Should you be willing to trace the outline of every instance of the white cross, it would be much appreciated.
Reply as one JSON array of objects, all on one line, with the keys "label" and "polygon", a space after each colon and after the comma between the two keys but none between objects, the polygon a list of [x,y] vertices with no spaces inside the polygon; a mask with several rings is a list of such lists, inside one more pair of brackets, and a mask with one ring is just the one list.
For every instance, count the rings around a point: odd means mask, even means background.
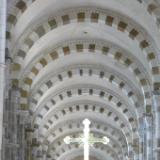
[{"label": "white cross", "polygon": [[109,143],[109,139],[107,137],[99,138],[94,137],[91,133],[90,135],[90,130],[89,126],[91,123],[88,119],[84,119],[86,120],[83,120],[84,127],[83,132],[84,133],[83,136],[82,136],[78,138],[72,138],[69,136],[65,137],[64,140],[64,141],[66,144],[75,143],[83,144],[84,148],[84,160],[89,160],[89,146],[99,142],[105,144]]}]

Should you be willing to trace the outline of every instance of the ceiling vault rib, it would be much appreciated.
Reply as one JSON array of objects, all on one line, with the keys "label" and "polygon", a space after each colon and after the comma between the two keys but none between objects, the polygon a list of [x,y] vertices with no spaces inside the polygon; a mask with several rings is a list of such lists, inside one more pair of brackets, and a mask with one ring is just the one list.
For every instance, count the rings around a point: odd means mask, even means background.
[{"label": "ceiling vault rib", "polygon": [[[90,128],[91,132],[95,137],[100,138],[106,135],[111,141],[105,146],[98,143],[90,147],[90,160],[150,160],[158,155],[159,144],[155,143],[160,141],[158,118],[160,117],[159,101],[160,83],[160,57],[159,53],[160,49],[160,4],[155,0],[136,0],[132,1],[116,0],[64,0],[60,1],[54,0],[8,0],[8,4],[6,38],[6,58],[13,60],[9,65],[9,78],[11,91],[17,91],[17,95],[16,103],[18,110],[18,114],[27,115],[23,117],[24,121],[24,132],[26,137],[27,158],[39,160],[83,160],[83,148],[78,144],[72,144],[66,145],[63,140],[67,135],[73,138],[79,137],[83,131],[83,119],[88,118],[91,122]],[[155,136],[156,142],[152,142],[153,136]],[[22,120],[17,116],[17,123]],[[154,149],[158,153],[152,153]]]}]

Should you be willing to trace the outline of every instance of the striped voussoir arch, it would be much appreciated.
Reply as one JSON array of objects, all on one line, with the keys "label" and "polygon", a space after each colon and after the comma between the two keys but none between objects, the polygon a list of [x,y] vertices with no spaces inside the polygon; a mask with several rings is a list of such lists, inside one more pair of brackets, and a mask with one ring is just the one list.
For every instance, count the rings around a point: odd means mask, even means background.
[{"label": "striped voussoir arch", "polygon": [[[143,75],[143,74],[138,67],[137,69],[137,64],[128,58],[124,56],[123,57],[123,53],[117,52],[111,53],[109,50],[108,46],[101,46],[101,48],[100,49],[98,45],[98,51],[97,50],[97,45],[92,43],[93,44],[88,44],[88,45],[86,49],[88,49],[89,53],[95,53],[95,54],[100,52],[102,55],[109,56],[109,54],[113,54],[114,61],[115,60],[119,62],[120,60],[122,61],[121,63],[128,67],[131,67],[134,73],[138,78],[139,76],[139,81],[141,85],[143,88],[145,94],[145,98],[149,100],[146,100],[148,107],[150,106],[150,93],[148,84],[146,79]],[[68,45],[53,51],[54,52],[47,54],[44,58],[40,57],[37,63],[35,63],[33,67],[28,75],[29,76],[24,77],[24,85],[22,85],[22,90],[21,95],[23,99],[26,98],[29,94],[30,87],[32,84],[32,83],[40,71],[48,64],[59,58],[59,52],[57,51],[61,50],[62,53],[63,51],[64,56],[70,55],[72,52],[72,48]],[[78,54],[83,52],[85,49],[83,46],[85,45],[81,44],[75,44],[76,49]],[[16,80],[13,80],[13,83],[15,83],[19,80],[14,79]],[[123,88],[123,84],[121,83],[122,88]],[[110,77],[114,79],[114,76]],[[24,103],[25,100],[23,100]]]},{"label": "striped voussoir arch", "polygon": [[[149,44],[142,36],[142,34],[135,29],[134,28],[130,29],[131,28],[127,26],[131,26],[131,23],[130,25],[125,22],[121,21],[117,24],[117,29],[123,32],[127,32],[128,31],[130,37],[133,39],[139,40],[140,46],[143,52],[145,49],[147,52],[147,59],[150,64],[152,64],[152,70],[153,80],[156,79],[158,79],[159,75],[159,65],[158,67],[156,61],[156,56],[153,51]],[[26,55],[26,54],[30,47],[31,48],[34,43],[34,41],[36,41],[42,36],[47,33],[54,28],[58,27],[59,26],[54,18],[51,20],[50,20],[46,23],[38,27],[31,35],[32,35],[31,37],[26,39],[24,44],[26,45],[25,50],[21,49],[17,52],[19,58],[17,60],[22,59],[21,62],[22,62]],[[91,22],[99,22],[100,13],[91,13],[91,16],[88,17],[91,18]],[[113,26],[115,17],[110,16],[106,16],[105,24],[112,26]],[[79,12],[81,13],[77,13],[77,21],[81,22],[85,21],[85,17],[87,19],[85,16],[85,12]],[[69,15],[67,16],[62,16],[63,23],[61,24],[66,24],[71,22]],[[18,70],[21,68],[21,64],[17,63],[16,62],[13,68],[16,70]],[[157,82],[155,82],[155,87],[159,87],[159,83]],[[70,52],[66,51],[68,50],[68,48],[64,48],[66,54]],[[43,63],[44,66],[45,64],[45,60],[42,59]],[[142,80],[142,83],[148,83],[144,81],[146,80]],[[121,57],[120,53],[116,58]],[[35,68],[34,70],[37,74],[37,70]],[[49,26],[50,27],[45,27],[45,26]],[[91,46],[89,47],[93,47],[95,46]],[[128,62],[129,63],[130,63],[129,59]],[[53,55],[56,56],[56,55],[57,54]]]},{"label": "striped voussoir arch", "polygon": [[[7,28],[6,35],[8,48],[6,48],[9,52],[14,51],[10,54],[13,59],[12,72],[16,74],[12,81],[12,85],[20,87],[20,109],[29,110],[33,117],[33,123],[36,130],[42,129],[42,134],[40,134],[40,146],[47,148],[43,151],[47,154],[46,160],[58,159],[59,160],[63,159],[62,152],[64,155],[76,150],[79,154],[78,145],[72,145],[68,147],[62,144],[62,138],[66,132],[64,130],[68,127],[68,132],[74,129],[76,133],[73,132],[73,137],[78,134],[80,127],[76,124],[68,123],[68,126],[59,127],[55,130],[55,126],[59,124],[60,119],[71,116],[73,114],[93,113],[100,117],[103,116],[108,120],[116,124],[119,129],[123,132],[128,144],[125,144],[122,137],[115,138],[113,134],[115,130],[111,130],[108,134],[113,137],[122,145],[117,149],[116,144],[112,143],[106,147],[99,145],[94,146],[94,150],[95,148],[105,153],[109,153],[110,157],[114,159],[117,158],[122,159],[124,155],[134,151],[137,158],[142,157],[144,141],[139,132],[139,127],[140,123],[144,117],[144,113],[150,115],[153,111],[152,100],[152,91],[160,92],[160,68],[157,47],[149,32],[133,20],[112,10],[104,10],[92,7],[84,7],[65,10],[59,12],[49,17],[42,21],[37,25],[33,25],[32,29],[30,30],[14,43],[16,47],[10,48],[10,43],[12,43],[12,33],[19,19],[34,2],[39,3],[35,0],[17,0],[15,6],[9,14],[7,20]],[[138,59],[137,55],[126,50],[106,41],[93,40],[86,40],[82,39],[60,43],[54,46],[50,52],[46,51],[34,57],[31,56],[29,51],[35,46],[38,41],[42,39],[51,32],[58,30],[59,28],[69,26],[73,24],[85,24],[83,23],[101,25],[107,28],[111,28],[117,32],[121,33],[132,41],[140,50],[146,63],[142,63],[143,59]],[[49,65],[55,63],[60,60],[66,59],[70,56],[78,56],[87,54],[91,56],[96,55],[104,59],[110,59],[118,66],[124,68],[130,73],[134,75],[135,79],[128,82],[124,78],[106,70],[102,64],[98,69],[89,64],[85,66],[79,65],[71,66],[61,69],[47,77],[43,77],[40,81],[37,80]],[[127,101],[133,103],[133,107],[138,114],[136,118],[131,114],[131,109],[117,97],[104,89],[93,86],[83,90],[83,86],[79,87],[68,88],[52,94],[52,98],[44,99],[44,104],[40,103],[43,96],[51,91],[57,84],[61,85],[66,81],[71,81],[77,77],[80,79],[87,77],[93,78],[97,77],[101,80],[108,81],[110,85],[114,87],[126,96]],[[96,107],[88,103],[75,105],[71,104],[64,107],[57,104],[78,96],[86,96],[99,97],[100,101],[104,100],[113,106],[117,107],[116,111],[107,109],[97,104]],[[144,5],[150,15],[157,23],[157,28],[159,28],[159,22],[156,14],[158,9],[154,3],[139,1],[140,5]],[[101,132],[102,136],[106,130],[105,126],[94,123],[91,129],[94,130],[102,128]],[[140,87],[137,93],[132,85],[135,81],[136,86]],[[147,136],[147,144],[151,142],[151,135]],[[55,107],[59,106],[59,109],[54,108],[50,109],[51,105]],[[47,113],[52,112],[52,117]],[[151,150],[150,145],[146,150]],[[128,150],[127,146],[133,148]],[[89,34],[84,31],[84,35]],[[123,155],[120,147],[124,151]],[[30,61],[27,61],[30,57]]]}]

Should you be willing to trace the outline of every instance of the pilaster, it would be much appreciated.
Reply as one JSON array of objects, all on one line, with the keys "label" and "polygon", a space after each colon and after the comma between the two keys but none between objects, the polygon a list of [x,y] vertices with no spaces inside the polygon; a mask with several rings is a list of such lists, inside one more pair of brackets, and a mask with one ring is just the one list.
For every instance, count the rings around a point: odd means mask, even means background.
[{"label": "pilaster", "polygon": [[4,94],[5,78],[5,39],[6,23],[6,0],[0,0],[0,159],[2,159],[2,143],[3,127],[3,114],[4,98]]},{"label": "pilaster", "polygon": [[146,146],[147,151],[146,149],[147,153],[146,151],[147,154],[146,157],[147,155],[147,160],[152,160],[153,158],[153,115],[151,114],[147,114],[145,115],[146,123],[146,130],[147,134],[146,138],[147,148]]},{"label": "pilaster", "polygon": [[158,94],[154,94],[153,97],[153,101],[155,112],[154,119],[155,125],[154,123],[155,127],[155,131],[154,146],[154,150],[155,160],[159,160],[160,156],[160,95]]}]

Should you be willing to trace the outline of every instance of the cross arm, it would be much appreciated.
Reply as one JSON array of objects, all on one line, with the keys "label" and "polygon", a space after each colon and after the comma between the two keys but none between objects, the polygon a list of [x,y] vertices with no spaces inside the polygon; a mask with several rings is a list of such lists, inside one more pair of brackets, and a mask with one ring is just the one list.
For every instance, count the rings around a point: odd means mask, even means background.
[{"label": "cross arm", "polygon": [[107,137],[99,138],[95,137],[92,135],[90,135],[89,140],[89,144],[99,143],[108,144],[109,142],[109,138]]},{"label": "cross arm", "polygon": [[64,141],[66,144],[75,143],[79,143],[79,144],[83,143],[83,138],[79,137],[81,138],[71,138],[70,136],[66,136],[64,139]]}]

